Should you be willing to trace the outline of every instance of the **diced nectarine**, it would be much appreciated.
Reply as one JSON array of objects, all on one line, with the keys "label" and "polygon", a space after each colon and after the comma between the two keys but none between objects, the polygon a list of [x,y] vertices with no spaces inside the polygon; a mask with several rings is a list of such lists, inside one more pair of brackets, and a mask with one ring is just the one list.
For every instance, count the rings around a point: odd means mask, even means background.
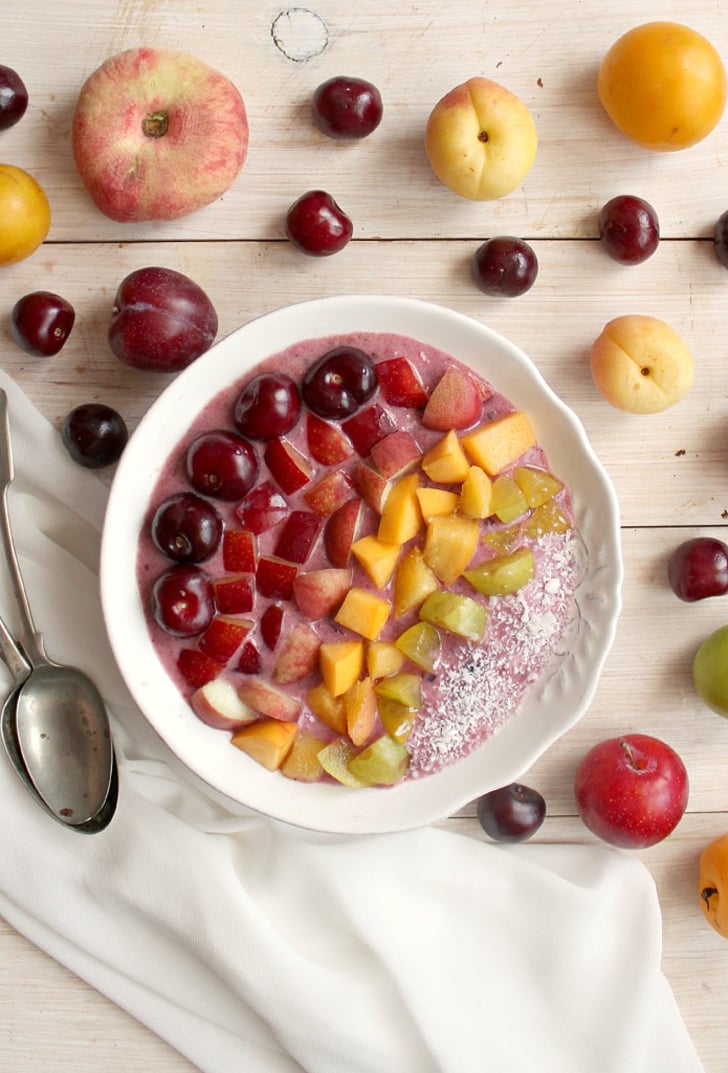
[{"label": "diced nectarine", "polygon": [[471,461],[480,466],[491,476],[495,476],[519,458],[536,442],[534,433],[527,415],[521,411],[514,411],[502,415],[482,425],[461,438],[461,444]]},{"label": "diced nectarine", "polygon": [[361,588],[355,586],[349,590],[335,617],[336,622],[369,640],[376,640],[379,635],[391,612],[391,603]]},{"label": "diced nectarine", "polygon": [[563,484],[558,478],[548,471],[534,466],[519,466],[514,469],[513,476],[516,482],[525,496],[529,507],[534,508],[539,506],[551,499],[563,488]]},{"label": "diced nectarine", "polygon": [[419,606],[429,593],[439,588],[439,582],[435,574],[425,561],[421,549],[412,546],[403,556],[395,572],[393,587],[393,608],[395,616],[399,618]]},{"label": "diced nectarine", "polygon": [[384,504],[377,535],[380,541],[391,544],[404,544],[418,534],[423,529],[423,521],[416,492],[420,484],[419,475],[414,473],[400,478],[393,486]]},{"label": "diced nectarine", "polygon": [[414,624],[398,636],[396,643],[401,652],[414,664],[429,673],[434,672],[441,647],[440,637],[436,628],[430,623],[421,621]]},{"label": "diced nectarine", "polygon": [[309,690],[306,696],[306,702],[311,712],[323,723],[338,734],[346,734],[346,716],[342,696],[334,696],[323,682],[319,682]]},{"label": "diced nectarine", "polygon": [[478,544],[479,526],[477,520],[457,515],[435,517],[428,523],[424,549],[424,560],[441,582],[450,584],[463,573],[469,564]]},{"label": "diced nectarine", "polygon": [[315,782],[320,778],[323,770],[318,755],[327,742],[308,733],[299,730],[293,742],[292,748],[280,766],[280,771],[283,776],[297,781],[308,782]]},{"label": "diced nectarine", "polygon": [[451,429],[424,454],[422,461],[422,469],[432,481],[442,484],[461,483],[466,477],[468,470],[468,461],[455,431]]},{"label": "diced nectarine", "polygon": [[360,676],[364,663],[364,646],[362,640],[347,641],[322,643],[319,653],[319,662],[322,679],[328,690],[335,697],[342,695]]},{"label": "diced nectarine", "polygon": [[492,512],[492,483],[490,478],[480,466],[471,465],[461,487],[458,509],[460,513],[470,518],[483,519],[490,516]]},{"label": "diced nectarine", "polygon": [[393,642],[379,641],[374,641],[367,644],[366,655],[366,666],[368,675],[373,679],[377,679],[397,673],[401,670],[404,660],[404,656]]},{"label": "diced nectarine", "polygon": [[454,513],[458,505],[458,495],[454,492],[445,489],[427,486],[417,489],[417,496],[423,518],[426,524],[433,516]]},{"label": "diced nectarine", "polygon": [[371,736],[376,721],[377,711],[377,700],[372,679],[367,677],[354,683],[346,692],[343,697],[347,723],[347,730],[349,737],[354,745],[359,746],[367,742]]},{"label": "diced nectarine", "polygon": [[372,533],[356,541],[352,546],[352,553],[375,586],[380,589],[385,588],[391,577],[400,554],[401,548],[399,544],[385,543]]},{"label": "diced nectarine", "polygon": [[417,713],[411,709],[406,707],[397,701],[388,698],[378,697],[378,711],[380,720],[389,735],[397,741],[402,742],[406,741],[413,729],[417,718]]},{"label": "diced nectarine", "polygon": [[271,771],[277,770],[282,764],[292,747],[298,729],[295,723],[282,722],[276,719],[262,719],[242,727],[234,733],[231,739],[232,744],[249,755],[254,760]]},{"label": "diced nectarine", "polygon": [[528,504],[524,494],[513,478],[507,474],[500,474],[493,482],[491,501],[492,512],[504,523],[509,523],[525,514],[528,509]]}]

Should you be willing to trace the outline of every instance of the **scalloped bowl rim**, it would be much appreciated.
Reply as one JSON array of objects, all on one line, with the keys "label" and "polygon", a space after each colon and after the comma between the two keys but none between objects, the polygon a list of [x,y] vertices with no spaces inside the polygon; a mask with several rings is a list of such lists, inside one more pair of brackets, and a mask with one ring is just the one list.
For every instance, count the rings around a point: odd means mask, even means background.
[{"label": "scalloped bowl rim", "polygon": [[[113,654],[133,698],[159,736],[188,769],[231,802],[305,828],[336,833],[381,833],[421,826],[443,818],[489,790],[522,778],[527,769],[584,714],[590,704],[614,637],[621,608],[622,561],[618,503],[612,483],[589,442],[582,423],[548,385],[531,359],[509,340],[469,316],[417,299],[382,296],[346,295],[297,303],[262,315],[234,331],[177,376],[158,396],[128,441],[111,485],[102,538],[100,578],[104,616]],[[435,774],[406,781],[394,787],[353,790],[338,785],[300,783],[270,772],[230,745],[228,735],[197,720],[158,660],[150,639],[136,581],[136,557],[139,532],[163,464],[204,404],[247,373],[261,360],[303,340],[360,331],[395,333],[432,345],[462,360],[528,414],[552,467],[571,489],[577,527],[587,552],[587,569],[577,591],[580,616],[576,640],[543,686],[532,686],[519,709],[500,729],[465,758]]]}]

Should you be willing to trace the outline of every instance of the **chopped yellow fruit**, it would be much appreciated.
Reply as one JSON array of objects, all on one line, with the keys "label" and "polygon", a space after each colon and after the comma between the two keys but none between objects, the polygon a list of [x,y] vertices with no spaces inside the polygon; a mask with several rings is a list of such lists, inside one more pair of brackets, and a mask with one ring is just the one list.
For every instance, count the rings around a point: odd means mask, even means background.
[{"label": "chopped yellow fruit", "polygon": [[309,690],[306,696],[306,702],[311,712],[322,722],[331,729],[340,734],[346,733],[346,716],[342,696],[334,696],[323,682],[319,682]]},{"label": "chopped yellow fruit", "polygon": [[531,515],[526,521],[524,527],[525,534],[534,539],[549,533],[562,533],[571,528],[572,524],[571,520],[564,510],[553,500],[550,500],[535,509]]},{"label": "chopped yellow fruit", "polygon": [[359,678],[363,669],[364,657],[364,649],[363,642],[355,640],[353,641],[331,642],[322,642],[319,653],[319,665],[324,684],[333,697],[339,697]]},{"label": "chopped yellow fruit", "polygon": [[368,675],[375,679],[398,673],[401,669],[404,659],[403,655],[393,642],[373,641],[366,648],[366,666]]},{"label": "chopped yellow fruit", "polygon": [[490,478],[481,467],[473,465],[469,467],[468,472],[461,486],[458,508],[459,512],[467,517],[478,519],[489,517],[492,513],[492,483]]},{"label": "chopped yellow fruit", "polygon": [[524,494],[511,476],[502,474],[493,481],[491,505],[495,514],[501,522],[508,523],[526,513],[528,509],[528,504]]},{"label": "chopped yellow fruit", "polygon": [[385,543],[372,534],[361,538],[352,544],[351,550],[367,575],[376,587],[382,589],[388,584],[396,565],[401,549],[399,544]]},{"label": "chopped yellow fruit", "polygon": [[519,466],[514,469],[513,476],[516,482],[524,494],[529,507],[534,508],[539,506],[551,499],[563,489],[563,483],[550,472],[534,466]]},{"label": "chopped yellow fruit", "polygon": [[454,513],[458,505],[458,495],[454,492],[445,489],[425,486],[417,489],[417,496],[423,518],[426,524],[433,516]]},{"label": "chopped yellow fruit", "polygon": [[378,697],[396,701],[403,706],[412,710],[419,710],[421,703],[421,677],[417,674],[405,672],[382,679],[375,684],[375,691]]},{"label": "chopped yellow fruit", "polygon": [[424,454],[422,461],[422,469],[432,481],[442,484],[460,483],[465,479],[468,469],[468,461],[455,431],[451,429]]},{"label": "chopped yellow fruit", "polygon": [[431,594],[421,607],[420,614],[423,620],[473,642],[480,642],[483,638],[487,617],[487,609],[480,603],[467,596],[446,591]]},{"label": "chopped yellow fruit", "polygon": [[413,473],[400,478],[393,486],[385,502],[379,524],[377,536],[379,540],[385,543],[402,545],[416,536],[423,528],[423,521],[416,492],[420,484],[419,474]]},{"label": "chopped yellow fruit", "polygon": [[439,588],[439,582],[433,570],[427,565],[419,548],[414,547],[405,552],[395,572],[393,587],[393,609],[396,617],[400,617],[419,606],[429,593]]},{"label": "chopped yellow fruit", "polygon": [[350,771],[348,765],[355,755],[355,750],[351,743],[345,739],[337,739],[324,747],[318,754],[318,758],[324,771],[337,781],[347,787],[356,789],[364,787],[367,783]]},{"label": "chopped yellow fruit", "polygon": [[356,682],[348,689],[343,698],[346,714],[348,735],[354,745],[359,746],[368,741],[372,734],[377,714],[377,700],[372,680],[367,677]]},{"label": "chopped yellow fruit", "polygon": [[479,526],[477,520],[457,515],[435,517],[428,523],[423,555],[426,563],[442,583],[449,584],[462,574],[469,564],[478,543]]},{"label": "chopped yellow fruit", "polygon": [[511,554],[495,557],[485,561],[473,569],[466,571],[464,575],[477,591],[486,596],[499,596],[514,593],[534,577],[534,561],[531,548],[522,547]]},{"label": "chopped yellow fruit", "polygon": [[281,774],[290,779],[303,782],[316,782],[322,774],[322,767],[318,755],[327,742],[308,733],[299,731],[294,739],[292,748],[280,767]]},{"label": "chopped yellow fruit", "polygon": [[239,728],[231,737],[232,744],[249,755],[254,760],[271,771],[278,770],[290,751],[298,730],[296,722],[285,722],[275,719],[261,719]]},{"label": "chopped yellow fruit", "polygon": [[369,640],[376,640],[388,618],[392,609],[389,601],[379,597],[359,587],[353,587],[346,595],[335,617],[337,623],[359,634]]},{"label": "chopped yellow fruit", "polygon": [[461,438],[462,447],[473,463],[480,466],[491,476],[495,476],[520,457],[536,442],[534,433],[527,415],[521,411],[514,411],[500,416],[482,425]]},{"label": "chopped yellow fruit", "polygon": [[403,742],[407,740],[415,724],[417,713],[394,700],[386,698],[378,697],[378,711],[381,722],[388,734],[397,741]]},{"label": "chopped yellow fruit", "polygon": [[421,621],[411,626],[398,637],[396,643],[401,652],[412,662],[427,672],[434,672],[441,646],[439,634],[434,626],[427,622]]},{"label": "chopped yellow fruit", "polygon": [[349,761],[349,771],[368,785],[392,785],[400,780],[406,772],[409,765],[409,755],[405,746],[387,735],[383,735]]},{"label": "chopped yellow fruit", "polygon": [[521,529],[519,525],[515,525],[507,528],[496,528],[488,529],[484,534],[482,538],[483,543],[494,550],[503,553],[508,553],[516,549],[522,539],[521,534]]}]

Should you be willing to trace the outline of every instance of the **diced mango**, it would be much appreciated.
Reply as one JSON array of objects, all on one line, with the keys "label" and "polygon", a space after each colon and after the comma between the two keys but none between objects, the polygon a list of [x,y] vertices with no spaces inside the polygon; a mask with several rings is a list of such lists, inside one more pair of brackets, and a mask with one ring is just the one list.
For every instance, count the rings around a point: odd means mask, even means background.
[{"label": "diced mango", "polygon": [[354,683],[343,696],[344,705],[346,713],[348,735],[354,745],[360,746],[367,742],[371,736],[376,721],[377,711],[377,699],[374,689],[374,684],[371,678],[367,677]]},{"label": "diced mango", "polygon": [[534,510],[524,525],[524,533],[532,539],[536,539],[548,533],[562,533],[571,528],[572,524],[571,520],[565,511],[554,500],[550,500]]},{"label": "diced mango", "polygon": [[502,415],[482,425],[461,438],[462,447],[472,462],[481,467],[491,476],[495,476],[519,458],[536,442],[534,433],[527,415],[521,411],[514,411]]},{"label": "diced mango", "polygon": [[501,474],[493,482],[491,503],[494,514],[504,523],[509,523],[527,512],[529,507],[525,496],[511,475]]},{"label": "diced mango", "polygon": [[377,536],[381,542],[402,545],[420,533],[424,525],[416,493],[420,483],[419,474],[413,473],[400,478],[393,486],[385,502],[380,519]]},{"label": "diced mango", "polygon": [[467,596],[447,591],[440,591],[427,598],[419,611],[423,620],[473,642],[480,642],[483,638],[487,617],[487,611],[484,605]]},{"label": "diced mango", "polygon": [[336,622],[369,640],[376,640],[387,620],[392,610],[390,602],[371,593],[359,587],[353,587],[346,595],[335,617]]},{"label": "diced mango", "polygon": [[319,682],[309,690],[306,696],[306,702],[311,712],[322,722],[337,733],[342,735],[346,733],[346,716],[342,696],[334,696],[329,690],[324,682]]},{"label": "diced mango", "polygon": [[406,552],[399,563],[394,576],[393,589],[393,608],[395,616],[399,618],[417,607],[429,593],[439,588],[439,583],[435,574],[425,561],[421,549],[414,547]]},{"label": "diced mango", "polygon": [[426,563],[442,583],[450,584],[467,568],[477,546],[479,531],[478,521],[458,515],[434,517],[427,526],[423,555]]},{"label": "diced mango", "polygon": [[364,659],[364,646],[362,640],[347,641],[322,643],[319,654],[319,662],[322,679],[329,692],[335,697],[341,696],[360,676],[363,669]]},{"label": "diced mango", "polygon": [[404,660],[404,656],[393,642],[373,641],[368,644],[366,651],[366,667],[369,677],[376,679],[397,673],[401,670]]},{"label": "diced mango", "polygon": [[410,661],[430,674],[435,670],[441,646],[440,637],[433,625],[427,622],[421,621],[413,625],[399,635],[396,642],[397,646]]},{"label": "diced mango", "polygon": [[464,575],[477,591],[486,596],[501,596],[516,592],[534,577],[534,564],[533,553],[530,548],[523,547],[510,554],[495,557],[487,560],[471,570],[467,570]]},{"label": "diced mango", "polygon": [[388,698],[378,697],[378,709],[380,720],[386,731],[395,741],[405,742],[411,733],[416,721],[417,713],[394,700]]},{"label": "diced mango", "polygon": [[299,731],[293,742],[293,746],[280,767],[281,774],[296,781],[307,782],[315,782],[321,777],[322,768],[318,755],[327,742],[308,733]]},{"label": "diced mango", "polygon": [[417,674],[405,672],[382,679],[375,684],[375,691],[378,697],[396,701],[404,707],[413,710],[419,710],[421,703],[421,677]]},{"label": "diced mango", "polygon": [[285,722],[275,719],[261,719],[237,729],[231,738],[232,744],[249,755],[254,760],[271,771],[278,770],[291,749],[298,730],[296,722]]},{"label": "diced mango", "polygon": [[324,771],[341,784],[354,789],[362,788],[368,784],[349,770],[348,764],[355,757],[355,750],[352,744],[346,739],[337,739],[324,747],[318,754],[318,758]]},{"label": "diced mango", "polygon": [[490,478],[480,466],[471,465],[461,487],[458,508],[459,512],[467,517],[478,519],[489,517],[492,513],[492,483]]},{"label": "diced mango", "polygon": [[405,774],[409,765],[409,753],[404,745],[385,734],[355,756],[349,763],[349,771],[368,785],[392,785],[399,781]]},{"label": "diced mango", "polygon": [[563,483],[554,475],[548,471],[534,466],[517,466],[513,472],[513,477],[523,493],[530,508],[536,508],[551,499],[563,489]]},{"label": "diced mango", "polygon": [[468,469],[468,461],[455,431],[451,429],[424,454],[422,461],[422,469],[432,481],[442,484],[460,483],[465,479]]},{"label": "diced mango", "polygon": [[399,557],[401,548],[399,544],[386,543],[380,540],[375,535],[371,534],[356,540],[352,545],[351,550],[367,575],[377,588],[382,589],[389,583]]},{"label": "diced mango", "polygon": [[428,486],[424,486],[417,489],[417,496],[423,518],[426,524],[433,516],[454,513],[458,505],[458,495],[454,492],[445,489]]}]

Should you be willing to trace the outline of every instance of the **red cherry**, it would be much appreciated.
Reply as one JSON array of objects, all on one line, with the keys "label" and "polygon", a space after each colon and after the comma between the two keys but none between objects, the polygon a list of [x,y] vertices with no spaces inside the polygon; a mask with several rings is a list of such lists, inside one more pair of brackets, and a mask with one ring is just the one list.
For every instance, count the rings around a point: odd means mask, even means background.
[{"label": "red cherry", "polygon": [[363,79],[336,76],[321,84],[315,91],[312,102],[312,115],[315,123],[327,136],[338,139],[361,139],[372,133],[381,122],[383,111],[381,95],[373,84]]},{"label": "red cherry", "polygon": [[321,190],[312,190],[301,196],[288,210],[285,227],[287,237],[300,251],[313,256],[327,256],[338,252],[345,247],[353,235],[353,226],[350,219],[329,194]]}]

